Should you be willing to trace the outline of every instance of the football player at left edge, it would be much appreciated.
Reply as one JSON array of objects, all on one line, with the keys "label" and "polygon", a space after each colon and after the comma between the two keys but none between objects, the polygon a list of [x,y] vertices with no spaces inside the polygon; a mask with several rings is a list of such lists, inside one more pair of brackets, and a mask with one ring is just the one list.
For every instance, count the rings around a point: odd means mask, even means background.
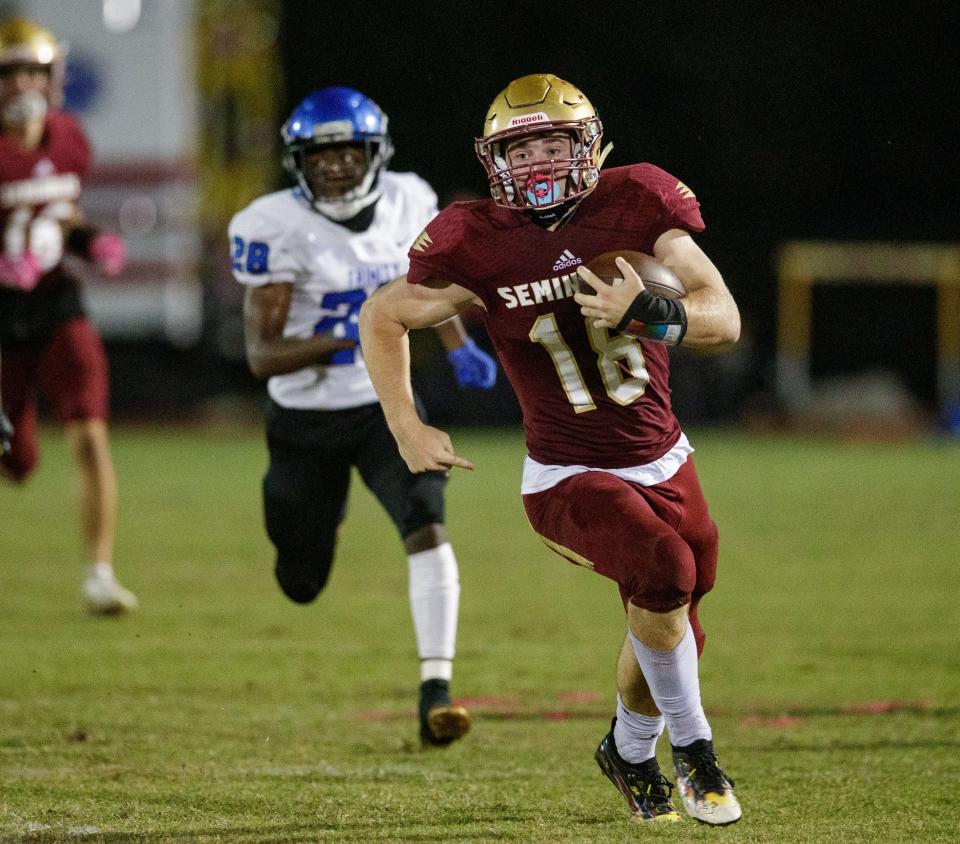
[{"label": "football player at left edge", "polygon": [[77,205],[83,179],[92,163],[89,143],[79,124],[60,107],[65,52],[52,34],[33,21],[12,17],[0,23],[0,346],[3,352],[1,393],[14,430],[8,451],[0,457],[0,476],[23,483],[37,465],[37,393],[41,388],[56,420],[63,425],[76,469],[79,494],[79,513],[88,567],[81,594],[88,609],[95,614],[118,614],[136,608],[137,598],[119,583],[114,573],[113,558],[117,505],[116,479],[108,439],[108,365],[102,341],[83,311],[78,282],[62,263],[66,252],[92,263],[103,275],[117,275],[124,266],[125,250],[119,235],[86,225]]},{"label": "football player at left edge", "polygon": [[[437,196],[419,175],[386,170],[393,152],[387,117],[372,99],[349,87],[329,87],[307,94],[282,127],[284,166],[297,185],[258,198],[234,216],[229,227],[233,275],[245,288],[244,311],[246,359],[254,376],[269,379],[266,424],[269,464],[262,486],[265,528],[276,550],[274,574],[284,594],[296,603],[311,603],[325,587],[333,562],[339,525],[344,518],[352,467],[379,501],[396,527],[408,559],[408,592],[420,665],[420,738],[424,747],[444,746],[463,736],[471,726],[469,712],[451,701],[450,692],[460,593],[458,565],[444,528],[445,472],[412,474],[406,466],[389,431],[359,347],[358,318],[361,305],[378,287],[408,271],[407,249],[437,211]],[[458,318],[436,327],[460,387],[491,388],[496,379],[496,363],[469,338]]]},{"label": "football player at left edge", "polygon": [[[8,418],[3,407],[2,394],[2,388],[0,388],[0,458],[9,453],[12,446],[13,427]],[[2,360],[0,360],[0,369],[2,369]]]}]

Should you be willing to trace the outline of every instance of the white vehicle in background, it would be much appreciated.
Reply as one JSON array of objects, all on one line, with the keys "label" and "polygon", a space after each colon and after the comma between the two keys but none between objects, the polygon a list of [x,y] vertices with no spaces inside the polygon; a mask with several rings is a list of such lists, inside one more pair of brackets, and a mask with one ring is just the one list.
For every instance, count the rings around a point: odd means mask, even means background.
[{"label": "white vehicle in background", "polygon": [[119,277],[108,281],[84,266],[74,267],[85,282],[84,291],[89,314],[105,340],[162,341],[184,349],[200,342],[203,324],[203,289],[200,269],[202,234],[198,226],[199,189],[197,179],[197,87],[194,68],[195,5],[192,1],[160,4],[129,0],[31,0],[18,4],[18,12],[55,29],[66,50],[65,107],[79,117],[93,144],[95,165],[84,187],[81,205],[90,223],[123,233],[127,248],[128,266]]}]

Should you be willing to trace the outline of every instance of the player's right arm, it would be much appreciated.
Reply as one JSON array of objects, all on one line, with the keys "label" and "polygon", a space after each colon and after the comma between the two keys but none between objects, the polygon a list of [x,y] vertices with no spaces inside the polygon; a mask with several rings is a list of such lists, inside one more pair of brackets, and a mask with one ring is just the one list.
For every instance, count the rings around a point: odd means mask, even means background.
[{"label": "player's right arm", "polygon": [[298,248],[298,232],[285,216],[288,212],[285,195],[278,192],[261,198],[234,216],[228,228],[233,276],[245,287],[244,304],[244,334],[247,363],[254,376],[264,378],[293,372],[305,367],[329,363],[334,352],[355,347],[358,339],[356,335],[335,337],[330,331],[307,337],[285,337],[284,332],[289,316],[295,281],[304,275],[304,259]]},{"label": "player's right arm", "polygon": [[473,293],[458,285],[436,281],[425,284],[409,284],[405,277],[400,277],[381,288],[363,303],[360,314],[360,339],[368,372],[379,397],[388,424],[397,442],[401,455],[412,472],[443,470],[453,467],[473,469],[474,465],[468,460],[455,454],[449,434],[422,423],[417,413],[410,379],[409,330],[432,326],[451,318],[470,306],[482,303]]},{"label": "player's right arm", "polygon": [[353,348],[356,344],[355,339],[335,337],[329,332],[306,338],[285,338],[283,334],[289,312],[293,283],[278,283],[246,288],[244,302],[244,326],[245,348],[248,365],[253,375],[260,378],[293,372],[307,366],[329,363],[332,354],[341,349]]}]

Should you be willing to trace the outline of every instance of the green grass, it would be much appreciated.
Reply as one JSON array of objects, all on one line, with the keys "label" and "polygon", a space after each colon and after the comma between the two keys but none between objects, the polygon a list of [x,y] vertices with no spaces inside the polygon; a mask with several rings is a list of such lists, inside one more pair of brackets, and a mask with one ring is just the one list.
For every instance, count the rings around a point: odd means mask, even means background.
[{"label": "green grass", "polygon": [[957,444],[861,445],[693,431],[698,469],[721,531],[721,576],[701,610],[709,641],[701,665],[703,692],[722,762],[736,780],[746,816],[735,827],[648,829],[629,823],[623,802],[591,760],[614,706],[613,674],[625,626],[614,585],[549,553],[530,532],[519,501],[520,433],[454,432],[455,444],[479,469],[454,475],[448,491],[448,521],[464,584],[454,694],[473,701],[474,731],[447,752],[422,752],[415,741],[416,662],[401,545],[373,499],[356,483],[331,583],[315,604],[302,608],[285,601],[272,581],[270,548],[261,527],[259,485],[266,458],[259,431],[202,432],[119,428],[113,438],[122,496],[116,568],[143,603],[140,613],[125,619],[92,620],[79,611],[80,560],[66,449],[57,430],[43,431],[44,463],[26,489],[0,488],[0,841],[348,841],[535,842],[664,840],[749,842],[954,841],[960,838],[960,611],[957,604],[960,551],[960,449]]}]

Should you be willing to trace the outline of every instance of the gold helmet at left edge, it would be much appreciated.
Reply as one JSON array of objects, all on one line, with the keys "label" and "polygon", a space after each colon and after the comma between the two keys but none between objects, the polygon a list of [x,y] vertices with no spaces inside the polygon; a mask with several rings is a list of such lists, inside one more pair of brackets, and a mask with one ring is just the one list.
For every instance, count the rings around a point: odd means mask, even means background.
[{"label": "gold helmet at left edge", "polygon": [[49,68],[51,82],[48,97],[54,105],[58,105],[62,97],[62,90],[65,48],[48,30],[31,20],[21,17],[15,17],[0,21],[0,68],[12,65],[33,65]]}]

